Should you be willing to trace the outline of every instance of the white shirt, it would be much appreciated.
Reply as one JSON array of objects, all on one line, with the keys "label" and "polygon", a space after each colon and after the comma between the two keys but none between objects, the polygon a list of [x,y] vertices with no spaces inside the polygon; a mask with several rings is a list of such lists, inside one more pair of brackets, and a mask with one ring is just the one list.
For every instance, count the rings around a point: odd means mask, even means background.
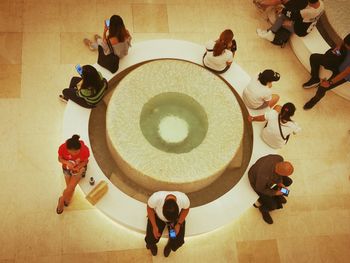
[{"label": "white shirt", "polygon": [[165,198],[169,195],[174,195],[176,198],[176,202],[179,208],[179,212],[183,209],[188,209],[190,205],[190,203],[189,199],[186,194],[176,191],[160,191],[153,193],[148,200],[148,206],[153,209],[154,209],[158,217],[162,220],[166,222],[169,221],[164,217],[163,212],[163,204],[164,206]]},{"label": "white shirt", "polygon": [[[278,121],[278,117],[279,113],[272,109],[271,110],[266,112],[265,114],[265,118],[268,122],[267,126],[263,129],[261,135],[263,140],[271,147],[276,149],[281,148],[285,144],[285,140],[282,137],[280,133]],[[301,130],[297,123],[289,121],[290,122],[285,123],[281,123],[281,127],[282,133],[285,138],[291,133],[295,134]]]},{"label": "white shirt", "polygon": [[306,23],[312,23],[309,27],[307,31],[309,34],[313,28],[316,24],[318,20],[323,13],[324,9],[324,5],[323,1],[319,1],[320,4],[318,8],[314,8],[308,5],[306,8],[301,10],[300,13],[303,19],[303,22]]},{"label": "white shirt", "polygon": [[272,94],[271,89],[266,86],[262,85],[258,79],[258,75],[257,77],[252,78],[250,82],[247,87],[243,90],[243,97],[242,95],[243,100],[247,107],[251,108],[252,109],[256,109],[260,107],[266,101],[270,101],[272,98]]},{"label": "white shirt", "polygon": [[[233,60],[233,54],[230,50],[226,49],[225,49],[221,55],[217,56],[213,56],[213,51],[207,51],[207,53],[205,57],[204,58],[204,65],[207,67],[217,71],[221,71],[225,69],[227,65],[227,62],[232,62]],[[208,50],[212,50],[214,48],[215,42],[216,41],[208,41],[206,45],[206,49]]]}]

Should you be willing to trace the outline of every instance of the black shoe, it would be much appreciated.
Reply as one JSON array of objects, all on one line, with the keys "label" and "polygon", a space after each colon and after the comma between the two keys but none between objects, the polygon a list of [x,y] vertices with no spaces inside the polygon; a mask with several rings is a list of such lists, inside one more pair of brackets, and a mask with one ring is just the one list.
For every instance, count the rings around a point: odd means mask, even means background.
[{"label": "black shoe", "polygon": [[273,224],[273,220],[268,211],[262,210],[264,209],[259,208],[259,209],[262,214],[264,221],[269,224]]},{"label": "black shoe", "polygon": [[155,256],[157,255],[158,250],[157,245],[149,245],[151,246],[147,245],[146,244],[146,248],[150,250],[151,250],[152,255]]},{"label": "black shoe", "polygon": [[171,251],[171,247],[168,245],[166,245],[164,249],[164,253],[163,251],[164,257],[168,257]]},{"label": "black shoe", "polygon": [[310,80],[306,82],[302,85],[304,89],[305,88],[307,89],[310,88],[317,86],[320,82],[320,79],[314,78],[310,78]]},{"label": "black shoe", "polygon": [[308,102],[303,106],[304,111],[305,110],[308,110],[312,108],[313,108],[314,105],[312,103]]}]

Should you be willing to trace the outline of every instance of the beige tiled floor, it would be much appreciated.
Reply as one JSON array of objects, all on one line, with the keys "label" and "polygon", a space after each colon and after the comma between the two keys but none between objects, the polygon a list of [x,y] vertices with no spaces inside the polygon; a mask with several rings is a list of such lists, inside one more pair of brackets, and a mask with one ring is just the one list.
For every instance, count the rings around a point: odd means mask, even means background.
[{"label": "beige tiled floor", "polygon": [[[300,86],[309,76],[289,47],[281,49],[257,38],[254,28],[267,26],[265,20],[249,1],[227,0],[62,0],[58,1],[14,0],[0,0],[0,154],[1,189],[0,194],[0,263],[9,262],[188,262],[348,262],[350,242],[350,145],[350,103],[330,92],[312,111],[304,112],[301,106],[314,94],[315,90],[303,90]],[[104,19],[113,13],[121,14],[135,42],[158,38],[184,39],[202,44],[207,40],[216,38],[225,27],[233,28],[238,44],[238,49],[235,59],[248,73],[253,74],[265,68],[273,68],[281,73],[281,79],[272,89],[281,95],[281,103],[293,101],[297,108],[295,119],[302,127],[302,133],[292,137],[280,153],[295,165],[294,183],[291,187],[291,195],[285,208],[271,213],[274,220],[274,225],[265,225],[257,209],[250,208],[237,220],[215,231],[198,236],[186,238],[186,244],[166,260],[161,254],[166,240],[160,241],[158,257],[152,257],[144,247],[143,235],[125,228],[111,221],[87,202],[78,188],[75,194],[72,205],[59,217],[55,212],[57,197],[63,188],[64,183],[57,160],[57,147],[62,141],[62,120],[65,106],[56,99],[60,91],[68,85],[76,63],[94,63],[97,54],[89,51],[82,43],[82,38],[102,33]]]}]

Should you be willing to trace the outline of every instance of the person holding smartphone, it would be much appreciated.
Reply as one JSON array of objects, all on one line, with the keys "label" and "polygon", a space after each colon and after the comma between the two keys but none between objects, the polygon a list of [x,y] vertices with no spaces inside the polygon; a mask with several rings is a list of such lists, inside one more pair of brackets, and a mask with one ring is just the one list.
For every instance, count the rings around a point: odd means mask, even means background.
[{"label": "person holding smartphone", "polygon": [[105,54],[106,55],[110,54],[111,51],[108,45],[108,40],[113,48],[114,55],[115,53],[120,59],[127,55],[128,51],[131,46],[131,40],[132,38],[129,32],[126,28],[124,24],[123,19],[118,15],[112,15],[111,18],[104,21],[104,26],[103,37],[96,34],[94,37],[94,42],[86,38],[84,40],[85,45],[89,47],[90,50],[94,51],[98,50],[98,46],[102,47]]},{"label": "person holding smartphone", "polygon": [[[307,82],[303,84],[303,88],[310,88],[318,86],[316,93],[303,107],[306,110],[310,109],[314,106],[325,96],[326,92],[350,80],[350,33],[344,39],[340,47],[331,48],[324,54],[319,54],[315,53],[310,56],[311,78]],[[333,74],[328,80],[320,80],[319,75],[319,70],[321,65],[327,69],[331,70]]]},{"label": "person holding smartphone", "polygon": [[185,220],[189,212],[190,201],[185,193],[174,191],[171,192],[167,191],[159,191],[152,194],[147,203],[147,212],[148,220],[145,240],[147,249],[151,250],[153,256],[157,255],[158,248],[156,244],[158,243],[166,225],[168,227],[169,239],[167,244],[164,249],[164,256],[168,257],[171,251],[175,251],[184,244],[185,226]]},{"label": "person holding smartphone", "polygon": [[68,206],[74,193],[75,188],[78,183],[83,176],[84,178],[86,172],[90,154],[89,149],[80,138],[80,135],[74,135],[67,140],[59,147],[58,154],[58,161],[62,164],[62,168],[66,183],[66,187],[62,194],[59,198],[58,203],[56,210],[57,215],[63,212],[65,206]]},{"label": "person holding smartphone", "polygon": [[254,203],[254,206],[259,208],[265,222],[269,224],[273,224],[273,220],[269,212],[276,209],[282,208],[282,204],[284,204],[288,201],[282,196],[286,196],[290,193],[287,187],[291,185],[293,181],[288,177],[293,173],[294,169],[293,165],[289,162],[284,160],[282,156],[278,155],[267,155],[257,160],[250,168],[248,172],[249,181],[254,190],[259,196],[258,202],[262,205],[258,207]]},{"label": "person holding smartphone", "polygon": [[69,88],[62,90],[62,94],[59,95],[59,99],[64,102],[71,100],[83,107],[88,108],[94,108],[102,99],[108,87],[108,83],[106,79],[102,77],[101,73],[96,70],[93,66],[89,65],[81,66],[77,64],[76,69],[80,76],[81,77],[73,77],[70,83]]}]

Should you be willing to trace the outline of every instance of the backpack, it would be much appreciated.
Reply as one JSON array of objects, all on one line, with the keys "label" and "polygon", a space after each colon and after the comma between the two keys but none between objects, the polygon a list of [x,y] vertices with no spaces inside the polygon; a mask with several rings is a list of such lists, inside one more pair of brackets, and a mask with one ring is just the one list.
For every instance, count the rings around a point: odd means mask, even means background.
[{"label": "backpack", "polygon": [[288,41],[291,35],[291,32],[286,29],[282,27],[275,33],[275,35],[274,39],[271,43],[275,44],[273,45],[279,45],[282,49]]}]

